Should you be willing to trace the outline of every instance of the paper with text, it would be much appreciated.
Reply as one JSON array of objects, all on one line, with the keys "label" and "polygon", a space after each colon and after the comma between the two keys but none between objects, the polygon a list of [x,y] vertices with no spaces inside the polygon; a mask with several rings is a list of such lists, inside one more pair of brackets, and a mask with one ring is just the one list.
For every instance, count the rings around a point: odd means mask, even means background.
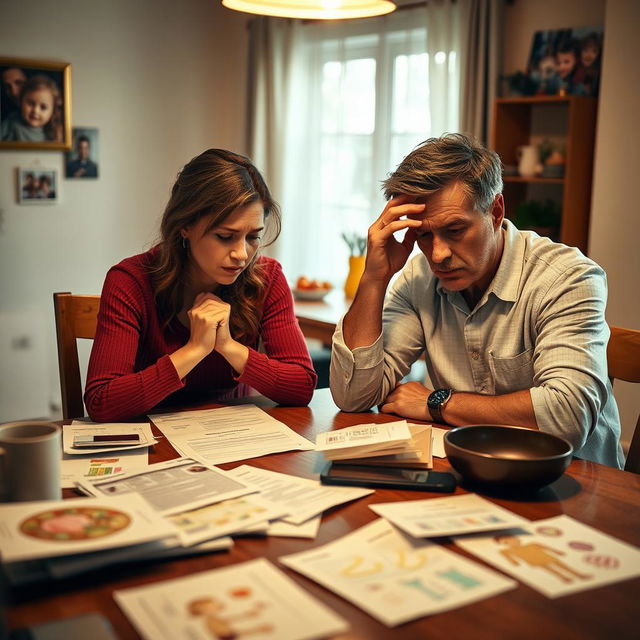
[{"label": "paper with text", "polygon": [[209,464],[222,464],[292,450],[313,450],[314,444],[254,405],[238,405],[215,409],[154,415],[150,416],[154,423],[170,441],[173,446],[184,456],[200,460]]},{"label": "paper with text", "polygon": [[101,480],[93,482],[81,481],[78,486],[91,495],[126,495],[132,493],[138,493],[144,497],[156,511],[163,515],[171,515],[251,493],[255,493],[259,490],[230,475],[227,471],[203,464],[187,458],[180,458],[169,461],[150,465],[144,470],[129,473],[110,480]]},{"label": "paper with text", "polygon": [[492,530],[506,529],[530,522],[522,517],[474,494],[388,503],[382,503],[369,505],[371,509],[414,537],[422,538],[444,536]]},{"label": "paper with text", "polygon": [[[104,452],[125,451],[140,448],[146,448],[156,443],[149,423],[96,423],[78,420],[74,420],[71,425],[63,425],[62,439],[64,452],[71,455],[85,455],[89,453],[95,454]],[[114,436],[130,433],[139,435],[140,440],[135,444],[124,444],[120,446],[81,448],[72,446],[75,435],[83,436],[87,435]]]},{"label": "paper with text", "polygon": [[262,497],[283,506],[289,513],[283,520],[296,524],[300,524],[330,508],[373,493],[371,489],[344,487],[331,487],[323,485],[318,481],[261,469],[246,464],[228,471],[233,477],[260,488]]}]

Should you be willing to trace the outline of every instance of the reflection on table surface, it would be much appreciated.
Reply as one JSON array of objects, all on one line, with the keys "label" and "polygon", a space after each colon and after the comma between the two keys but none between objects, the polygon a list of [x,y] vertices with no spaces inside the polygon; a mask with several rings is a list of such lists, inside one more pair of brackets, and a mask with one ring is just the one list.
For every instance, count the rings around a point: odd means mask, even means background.
[{"label": "reflection on table surface", "polygon": [[[340,639],[407,638],[492,638],[631,638],[636,634],[640,579],[631,580],[555,599],[549,599],[521,583],[512,591],[451,611],[427,617],[389,629],[335,594],[281,565],[277,560],[281,556],[326,544],[377,518],[368,505],[383,502],[440,497],[444,494],[384,489],[324,514],[318,535],[315,540],[272,537],[240,537],[230,551],[174,560],[124,565],[56,582],[16,590],[12,593],[7,614],[9,629],[96,611],[107,617],[121,640],[139,637],[112,597],[113,590],[161,581],[261,557],[268,559],[311,594],[350,622],[352,628]],[[630,544],[640,546],[640,476],[584,461],[574,460],[563,477],[531,498],[482,494],[486,498],[528,519],[535,520],[564,514]],[[340,412],[333,403],[328,389],[316,391],[310,407],[281,407],[263,398],[248,399],[311,441],[320,432],[366,422],[387,422],[398,418],[374,412],[351,414]],[[247,463],[257,467],[312,478],[317,467],[317,454],[309,451],[278,454],[222,465],[226,470]],[[150,455],[150,463],[170,459],[177,455],[164,437]],[[435,458],[433,467],[440,471],[452,471],[446,459]],[[448,538],[438,540],[450,550],[455,548]],[[464,487],[458,487],[455,496],[467,493]]]}]

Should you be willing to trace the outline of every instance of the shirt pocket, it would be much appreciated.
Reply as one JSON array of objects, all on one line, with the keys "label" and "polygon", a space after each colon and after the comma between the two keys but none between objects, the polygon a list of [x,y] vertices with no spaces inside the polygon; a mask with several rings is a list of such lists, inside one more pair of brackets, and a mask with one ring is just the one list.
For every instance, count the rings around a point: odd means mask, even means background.
[{"label": "shirt pocket", "polygon": [[502,357],[497,355],[492,352],[489,353],[489,365],[494,381],[496,395],[513,392],[524,389],[530,389],[533,385],[534,374],[533,361],[534,349],[532,348],[514,356]]}]

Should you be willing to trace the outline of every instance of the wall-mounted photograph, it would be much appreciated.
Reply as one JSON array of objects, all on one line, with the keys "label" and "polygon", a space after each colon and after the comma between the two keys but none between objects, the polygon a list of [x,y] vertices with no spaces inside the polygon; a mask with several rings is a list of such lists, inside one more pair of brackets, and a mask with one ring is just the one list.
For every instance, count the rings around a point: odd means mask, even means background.
[{"label": "wall-mounted photograph", "polygon": [[58,185],[58,173],[55,169],[37,168],[30,167],[28,168],[18,168],[18,202],[21,204],[53,204],[57,203],[59,198]]},{"label": "wall-mounted photograph", "polygon": [[545,31],[539,31],[534,34],[528,66],[528,74],[531,87],[531,93],[545,95],[572,95],[597,96],[599,88],[603,40],[603,27],[597,26]]},{"label": "wall-mounted photograph", "polygon": [[98,128],[77,127],[72,128],[72,150],[65,153],[65,174],[66,178],[98,178]]},{"label": "wall-mounted photograph", "polygon": [[71,126],[70,101],[71,64],[63,62],[0,57],[0,75],[1,85],[0,108],[0,149],[42,149],[67,150],[71,148]]}]

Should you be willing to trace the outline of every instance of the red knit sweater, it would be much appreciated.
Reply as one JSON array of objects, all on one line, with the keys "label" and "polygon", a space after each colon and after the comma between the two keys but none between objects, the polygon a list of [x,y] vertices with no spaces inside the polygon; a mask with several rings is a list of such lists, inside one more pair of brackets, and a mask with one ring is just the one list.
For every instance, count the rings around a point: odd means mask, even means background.
[{"label": "red knit sweater", "polygon": [[250,353],[244,372],[238,377],[229,363],[215,351],[209,354],[184,379],[180,379],[169,356],[188,341],[190,331],[175,318],[164,330],[158,317],[147,267],[153,261],[154,250],[124,260],[108,271],[102,291],[96,335],[90,356],[84,400],[89,416],[96,421],[124,420],[144,414],[159,406],[183,406],[201,400],[222,400],[250,394],[251,388],[280,404],[305,405],[310,401],[317,379],[305,342],[294,313],[292,296],[279,262],[267,257],[259,258],[267,285],[261,320],[260,334],[266,354],[257,352],[257,344],[246,344]]}]

